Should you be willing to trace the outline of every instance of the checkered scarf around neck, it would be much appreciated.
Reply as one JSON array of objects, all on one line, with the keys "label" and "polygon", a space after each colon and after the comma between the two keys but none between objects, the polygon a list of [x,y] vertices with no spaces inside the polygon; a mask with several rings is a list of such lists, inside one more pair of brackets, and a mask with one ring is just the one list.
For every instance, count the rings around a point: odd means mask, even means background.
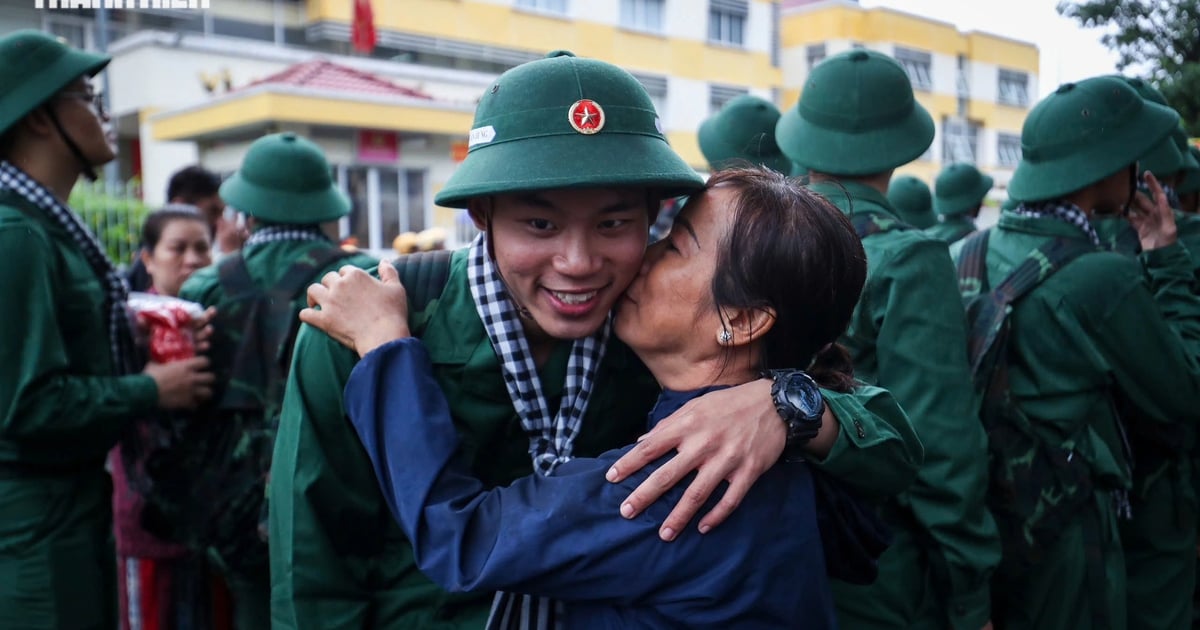
[{"label": "checkered scarf around neck", "polygon": [[571,349],[561,401],[557,413],[551,414],[516,307],[509,297],[505,284],[487,252],[486,231],[477,236],[469,252],[469,284],[476,308],[500,363],[507,390],[530,441],[529,450],[536,473],[549,476],[558,465],[571,459],[574,440],[578,433],[594,384],[595,373],[602,360],[611,328],[611,314],[597,333],[574,342]]},{"label": "checkered scarf around neck", "polygon": [[108,315],[107,319],[110,348],[115,373],[119,375],[137,373],[139,360],[133,335],[132,324],[127,304],[129,290],[126,281],[106,255],[96,237],[76,214],[54,197],[52,193],[21,170],[6,161],[0,160],[0,190],[12,191],[40,209],[60,227],[68,233],[105,288]]},{"label": "checkered scarf around neck", "polygon": [[1080,207],[1065,201],[1057,200],[1053,201],[1032,203],[1022,203],[1013,211],[1016,215],[1031,217],[1053,217],[1071,224],[1080,229],[1094,245],[1100,246],[1099,236],[1086,215]]},{"label": "checkered scarf around neck", "polygon": [[244,245],[246,249],[262,244],[285,241],[331,241],[317,225],[269,225],[254,231]]}]

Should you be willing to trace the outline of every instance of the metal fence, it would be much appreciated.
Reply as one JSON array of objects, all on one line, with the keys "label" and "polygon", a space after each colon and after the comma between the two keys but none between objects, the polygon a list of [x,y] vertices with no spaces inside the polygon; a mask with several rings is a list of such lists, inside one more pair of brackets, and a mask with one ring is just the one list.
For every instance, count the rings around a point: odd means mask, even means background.
[{"label": "metal fence", "polygon": [[140,181],[134,180],[123,182],[106,182],[102,179],[95,182],[80,181],[73,189],[69,201],[70,208],[76,211],[97,237],[110,259],[119,267],[129,266],[139,245],[141,226],[149,210],[141,199]]}]

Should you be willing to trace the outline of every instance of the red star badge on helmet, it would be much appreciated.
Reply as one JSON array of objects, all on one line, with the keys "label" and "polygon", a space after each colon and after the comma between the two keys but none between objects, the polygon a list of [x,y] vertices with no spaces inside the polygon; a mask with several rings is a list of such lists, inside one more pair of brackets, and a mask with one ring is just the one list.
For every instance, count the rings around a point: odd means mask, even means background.
[{"label": "red star badge on helmet", "polygon": [[573,129],[582,134],[589,135],[597,133],[602,129],[605,123],[605,113],[598,103],[589,99],[581,99],[573,104],[569,109],[568,118]]}]

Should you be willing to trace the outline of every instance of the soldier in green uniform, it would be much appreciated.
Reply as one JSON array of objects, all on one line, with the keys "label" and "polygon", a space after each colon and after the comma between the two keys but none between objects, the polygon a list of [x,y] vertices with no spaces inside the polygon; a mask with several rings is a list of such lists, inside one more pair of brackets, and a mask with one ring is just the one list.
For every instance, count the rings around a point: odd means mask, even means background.
[{"label": "soldier in green uniform", "polygon": [[[222,568],[232,594],[236,629],[249,630],[270,627],[270,592],[267,553],[258,530],[267,464],[246,465],[243,460],[269,457],[273,448],[273,427],[283,396],[283,379],[258,381],[247,365],[231,365],[246,360],[263,363],[286,361],[297,321],[296,314],[306,305],[305,288],[326,273],[345,265],[371,269],[378,261],[364,254],[343,253],[322,230],[322,224],[338,220],[349,212],[350,202],[331,178],[331,169],[318,145],[289,132],[261,137],[250,146],[237,173],[220,186],[221,199],[250,217],[252,233],[240,253],[230,254],[219,263],[196,272],[182,287],[180,297],[218,308],[212,358],[219,374],[215,399],[199,418],[212,429],[205,437],[213,443],[236,444],[238,450],[222,452],[223,461],[196,462],[195,475],[201,483],[251,497],[243,502],[234,494],[220,494],[233,505],[221,509],[240,512],[241,519],[224,515],[218,527],[237,531],[218,531],[216,542],[197,535]],[[246,291],[254,291],[272,300],[280,300],[280,309],[255,313],[240,300]],[[249,319],[256,319],[254,334],[262,336],[249,357],[239,355]],[[251,389],[254,401],[244,400]]]},{"label": "soldier in green uniform", "polygon": [[[551,416],[576,425],[569,448],[577,456],[592,456],[635,439],[658,392],[648,373],[625,346],[607,335],[609,311],[642,265],[649,222],[661,199],[701,189],[703,182],[667,145],[648,95],[631,75],[609,64],[560,52],[503,73],[479,101],[468,156],[436,199],[440,205],[468,208],[483,234],[467,249],[452,253],[445,276],[431,286],[419,278],[437,275],[429,259],[407,259],[401,278],[419,264],[416,285],[407,285],[410,329],[428,348],[475,474],[489,485],[501,485],[531,473],[547,443],[530,437],[542,435]],[[273,623],[276,628],[479,628],[487,619],[492,593],[448,594],[418,572],[410,545],[390,516],[370,463],[344,414],[342,392],[358,354],[306,325],[298,338],[272,470],[270,500]],[[692,406],[667,422],[669,431],[651,433],[610,472],[609,481],[622,482],[644,464],[677,447],[679,454],[613,511],[614,517],[665,519],[661,537],[698,534],[681,530],[721,479],[733,480],[724,499],[750,485],[760,472],[750,460],[775,461],[785,445],[767,380],[728,390],[713,406]],[[838,434],[829,453],[808,453],[817,464],[867,496],[887,496],[905,488],[921,451],[909,424],[885,391],[867,387],[854,396],[829,394],[825,423]],[[698,467],[684,506],[657,505],[653,498]],[[730,432],[714,431],[732,415],[745,419]],[[720,514],[710,512],[700,523],[701,532],[717,524]],[[581,378],[592,393],[580,408]],[[529,360],[513,364],[514,348],[514,343]],[[484,286],[505,287],[499,296]]]},{"label": "soldier in green uniform", "polygon": [[858,378],[891,390],[912,420],[925,448],[925,460],[912,487],[886,506],[884,514],[896,532],[895,541],[880,560],[880,577],[872,587],[834,583],[835,602],[842,628],[947,628],[978,630],[990,621],[989,577],[1001,558],[996,526],[984,504],[987,481],[985,435],[976,418],[976,404],[967,363],[965,319],[946,245],[900,222],[885,195],[894,169],[921,156],[934,140],[931,116],[914,100],[912,87],[903,68],[890,57],[873,51],[855,50],[826,59],[811,72],[797,105],[784,113],[775,133],[783,153],[810,171],[811,187],[849,214],[863,241],[869,262],[867,284],[843,342],[851,352]]},{"label": "soldier in green uniform", "polygon": [[933,210],[933,200],[931,190],[925,182],[915,176],[905,175],[893,178],[889,184],[886,197],[896,213],[897,217],[907,224],[918,229],[927,229],[932,227],[938,222]]},{"label": "soldier in green uniform", "polygon": [[[1184,566],[1194,552],[1194,507],[1183,479],[1170,471],[1156,482],[1134,486],[1132,526],[1146,545],[1123,550],[1118,521],[1129,516],[1130,465],[1144,466],[1136,449],[1131,462],[1124,427],[1132,427],[1132,414],[1148,435],[1168,436],[1181,418],[1193,417],[1200,390],[1200,301],[1189,292],[1192,260],[1177,239],[1173,215],[1156,181],[1154,199],[1134,193],[1137,160],[1170,134],[1179,118],[1168,109],[1144,100],[1117,77],[1100,77],[1062,86],[1030,111],[1022,132],[1023,157],[1009,185],[1009,195],[1021,205],[1002,214],[986,245],[986,280],[993,288],[1034,251],[1055,240],[1085,251],[1039,283],[1013,306],[1007,360],[1010,398],[1027,419],[1040,452],[1065,454],[1066,465],[1082,463],[1085,496],[1052,517],[1061,524],[1052,535],[1038,541],[1038,558],[1007,557],[994,579],[995,609],[1005,611],[1004,627],[1050,629],[1148,627],[1186,627],[1190,620],[1178,617],[1189,602],[1193,566]],[[1141,245],[1139,258],[1106,251],[1089,218],[1094,214],[1120,215],[1127,211]],[[1145,594],[1126,601],[1126,560],[1134,580],[1147,580],[1129,590]],[[1047,477],[1044,492],[1058,492]]]},{"label": "soldier in green uniform", "polygon": [[949,244],[953,244],[976,231],[975,219],[977,219],[984,200],[994,183],[993,178],[981,172],[973,165],[965,163],[954,163],[944,168],[936,178],[934,193],[934,209],[940,219],[938,223],[926,231],[928,234]]},{"label": "soldier in green uniform", "polygon": [[74,50],[39,31],[19,31],[0,38],[0,249],[10,262],[0,267],[0,281],[7,303],[0,318],[0,627],[14,630],[115,628],[117,617],[115,553],[112,545],[111,484],[104,457],[134,421],[161,409],[190,408],[208,395],[212,380],[203,357],[140,369],[126,306],[127,286],[92,234],[65,202],[81,173],[95,179],[94,168],[113,160],[115,151],[105,129],[108,120],[88,80],[107,65],[109,58]]}]

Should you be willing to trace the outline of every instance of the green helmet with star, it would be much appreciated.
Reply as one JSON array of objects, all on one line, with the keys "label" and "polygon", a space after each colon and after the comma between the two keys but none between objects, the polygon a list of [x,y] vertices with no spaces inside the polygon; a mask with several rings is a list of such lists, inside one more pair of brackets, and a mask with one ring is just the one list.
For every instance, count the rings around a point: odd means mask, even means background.
[{"label": "green helmet with star", "polygon": [[554,51],[545,58],[517,66],[501,75],[481,97],[469,135],[467,156],[434,199],[438,205],[463,208],[475,197],[555,189],[627,187],[646,188],[664,199],[702,189],[704,180],[671,149],[663,133],[661,121],[644,87],[627,71],[603,61],[578,57],[567,51]]}]

